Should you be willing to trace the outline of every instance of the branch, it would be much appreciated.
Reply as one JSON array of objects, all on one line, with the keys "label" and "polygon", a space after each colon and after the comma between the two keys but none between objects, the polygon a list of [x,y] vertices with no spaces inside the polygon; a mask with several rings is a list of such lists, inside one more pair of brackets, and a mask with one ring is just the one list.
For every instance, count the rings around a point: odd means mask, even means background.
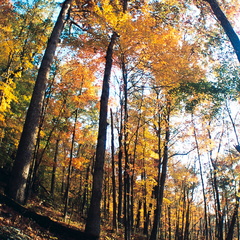
[{"label": "branch", "polygon": [[185,153],[175,153],[170,156],[169,157],[169,158],[179,155],[187,155],[191,152],[195,150],[197,148],[194,148]]},{"label": "branch", "polygon": [[224,13],[221,9],[217,1],[215,0],[203,0],[209,3],[214,14],[219,21],[224,30],[228,37],[234,49],[237,56],[239,63],[240,61],[240,41],[238,36],[234,30],[231,24]]}]

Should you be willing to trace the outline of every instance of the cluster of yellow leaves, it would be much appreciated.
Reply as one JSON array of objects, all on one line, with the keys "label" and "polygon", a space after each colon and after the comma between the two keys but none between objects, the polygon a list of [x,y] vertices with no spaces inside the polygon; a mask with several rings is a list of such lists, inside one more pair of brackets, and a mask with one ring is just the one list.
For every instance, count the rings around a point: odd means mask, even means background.
[{"label": "cluster of yellow leaves", "polygon": [[6,82],[0,82],[0,120],[4,125],[4,116],[5,112],[9,109],[11,101],[15,100],[16,101],[17,99],[15,95],[14,94],[15,85],[13,81],[10,79]]},{"label": "cluster of yellow leaves", "polygon": [[[9,1],[0,1],[1,8],[0,11],[0,26],[1,30],[0,37],[0,107],[0,119],[3,125],[4,124],[6,112],[10,109],[10,105],[12,101],[18,102],[21,97],[28,91],[26,90],[22,91],[16,86],[21,86],[16,83],[23,81],[28,81],[28,74],[32,74],[33,70],[33,56],[37,54],[41,54],[48,37],[48,33],[50,24],[48,21],[44,22],[41,17],[43,16],[43,9],[39,8],[38,3],[32,7],[28,6],[28,9],[22,9],[21,15]],[[23,96],[24,100],[26,100],[27,96]],[[27,73],[30,69],[32,73]],[[45,16],[48,12],[44,12]]]},{"label": "cluster of yellow leaves", "polygon": [[118,29],[124,28],[123,27],[130,16],[127,14],[123,12],[122,1],[117,0],[115,1],[111,4],[108,3],[110,2],[106,0],[102,0],[100,4],[96,4],[95,7],[95,13],[97,16],[98,21],[103,25],[105,24],[105,28],[108,29],[114,30],[114,31],[118,32]]},{"label": "cluster of yellow leaves", "polygon": [[90,160],[85,158],[86,157],[79,157],[77,158],[73,158],[73,167],[76,169],[81,170],[85,169],[86,165],[89,164]]},{"label": "cluster of yellow leaves", "polygon": [[8,19],[7,21],[7,18],[12,18],[12,9],[10,3],[6,1],[0,1],[1,6],[0,13],[0,26],[1,30],[0,37],[0,88],[0,121],[4,123],[4,114],[5,112],[9,107],[10,102],[14,99],[14,95],[13,92],[15,85],[12,80],[12,79],[8,77],[8,67],[10,60],[11,62],[13,48],[14,48],[12,37],[12,29]]}]

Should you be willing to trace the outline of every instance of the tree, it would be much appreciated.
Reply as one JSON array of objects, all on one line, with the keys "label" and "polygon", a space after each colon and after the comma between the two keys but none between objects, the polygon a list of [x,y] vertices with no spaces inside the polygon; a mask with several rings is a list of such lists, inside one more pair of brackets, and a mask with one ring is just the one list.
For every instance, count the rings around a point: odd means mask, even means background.
[{"label": "tree", "polygon": [[[216,24],[203,26],[198,22],[206,15],[199,13],[191,2],[170,0],[149,2],[139,1],[76,1],[72,2],[71,11],[65,19],[70,23],[61,36],[61,52],[55,57],[57,65],[52,64],[50,75],[51,79],[43,90],[45,99],[40,111],[40,123],[37,128],[37,141],[31,166],[27,184],[34,178],[38,180],[36,185],[41,187],[34,192],[56,206],[66,206],[64,214],[69,213],[69,222],[87,220],[85,230],[98,238],[110,238],[109,230],[118,226],[117,230],[111,233],[111,237],[119,239],[143,238],[143,234],[149,239],[213,239],[214,235],[221,239],[228,235],[232,239],[237,233],[233,231],[237,218],[238,211],[237,176],[237,158],[231,133],[238,130],[237,118],[232,132],[226,119],[218,117],[219,109],[224,113],[223,102],[227,97],[231,102],[239,97],[239,70],[223,60],[227,53],[221,32]],[[20,110],[12,99],[11,106],[14,115],[6,114],[5,136],[0,149],[14,158],[10,126],[15,123],[10,118],[21,119],[17,129],[20,129],[24,111],[18,116]],[[111,121],[112,148],[108,147],[108,111],[110,107],[117,113]],[[15,78],[12,93],[16,95],[24,90],[24,85]],[[28,70],[32,77],[38,63],[38,57],[33,61]],[[0,66],[4,66],[8,53],[1,51]],[[213,144],[220,135],[221,148]],[[118,166],[115,172],[115,158],[118,153]],[[198,193],[202,180],[203,196]],[[215,55],[208,55],[218,45]],[[16,58],[16,65],[23,62]],[[21,150],[19,150],[17,158],[19,162]],[[24,156],[23,164],[29,164]],[[211,129],[208,121],[211,114]],[[118,139],[114,133],[117,127]],[[191,122],[191,112],[195,122]],[[24,131],[30,126],[25,124]],[[102,91],[94,86],[102,87]],[[20,108],[24,109],[25,103]],[[117,213],[119,225],[116,218]]]},{"label": "tree", "polygon": [[203,0],[209,3],[214,14],[219,21],[224,30],[228,37],[232,45],[237,56],[239,63],[240,61],[240,40],[238,36],[234,30],[231,24],[224,13],[221,9],[217,1],[218,0]]},{"label": "tree", "polygon": [[100,233],[101,214],[101,210],[100,206],[102,195],[102,189],[104,165],[106,144],[107,122],[108,105],[109,93],[109,82],[111,73],[113,48],[117,37],[117,33],[113,32],[106,54],[106,61],[103,82],[102,89],[102,93],[100,102],[99,125],[97,146],[95,163],[93,177],[93,183],[91,200],[85,230],[85,232],[93,235],[99,237]]},{"label": "tree", "polygon": [[[0,92],[0,108],[1,126],[7,125],[3,118],[12,113],[11,108],[12,110],[15,102],[22,106],[25,101],[23,97],[27,94],[31,94],[33,83],[30,79],[35,72],[34,65],[45,46],[49,32],[49,28],[53,23],[48,19],[51,18],[50,12],[52,4],[47,3],[47,4],[40,0],[36,0],[31,4],[24,4],[24,1],[18,2],[14,4],[1,3],[2,8],[0,14],[0,25],[2,25],[2,33],[0,38],[1,46],[0,77],[1,75]],[[28,85],[28,86],[25,90],[23,85]]]},{"label": "tree", "polygon": [[116,187],[115,170],[115,157],[114,159],[115,154],[114,137],[114,125],[112,109],[110,109],[111,123],[111,150],[112,170],[112,187],[113,195],[112,193],[113,209],[113,228],[114,230],[117,229],[117,209],[116,192]]},{"label": "tree", "polygon": [[[158,124],[158,147],[159,161],[158,170],[157,185],[155,189],[156,195],[156,210],[155,208],[153,227],[151,233],[150,240],[156,240],[158,237],[158,232],[160,225],[161,221],[160,220],[162,213],[163,205],[163,201],[165,185],[167,173],[168,160],[169,156],[169,149],[170,133],[169,122],[170,124],[171,106],[171,102],[169,98],[168,100],[168,95],[166,98],[165,115],[161,117],[162,113],[160,112],[161,108],[162,107],[159,107],[158,112],[158,119],[159,117]],[[161,137],[162,131],[165,136],[162,143]],[[161,121],[163,121],[163,125],[165,125],[165,129],[162,130],[161,123]],[[159,100],[159,94],[157,94],[158,98],[157,100]]]},{"label": "tree", "polygon": [[26,199],[26,194],[27,182],[30,166],[32,160],[33,152],[36,141],[36,134],[41,114],[41,112],[47,81],[51,66],[61,33],[63,29],[66,19],[72,0],[65,0],[63,4],[57,20],[54,27],[48,42],[47,47],[45,51],[37,77],[30,104],[27,114],[21,137],[18,148],[17,154],[14,163],[8,187],[6,190],[8,196],[20,203],[24,203]]}]

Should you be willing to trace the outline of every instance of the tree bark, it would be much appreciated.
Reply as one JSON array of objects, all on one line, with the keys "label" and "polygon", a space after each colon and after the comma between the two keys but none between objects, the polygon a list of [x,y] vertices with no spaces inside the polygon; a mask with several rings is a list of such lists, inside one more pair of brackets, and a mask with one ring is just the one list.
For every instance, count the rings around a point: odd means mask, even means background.
[{"label": "tree bark", "polygon": [[120,126],[118,140],[119,145],[118,160],[118,221],[119,223],[122,222],[122,205],[123,187],[122,170],[122,164],[123,148],[122,144],[123,132],[123,127],[122,120],[123,122],[122,115],[123,117],[123,112],[122,99],[121,101],[120,108],[121,106],[120,113]]},{"label": "tree bark", "polygon": [[128,134],[128,89],[127,72],[125,64],[125,59],[124,54],[122,54],[121,58],[121,65],[123,82],[124,88],[123,86],[124,96],[124,124],[123,128],[124,134],[124,140],[123,145],[125,161],[124,178],[124,218],[125,236],[125,240],[130,240],[131,236],[132,225],[131,210],[132,205],[131,200],[131,182],[130,171],[132,171],[132,169],[130,169],[130,163],[129,154],[128,149],[129,151]]},{"label": "tree bark", "polygon": [[[154,240],[158,239],[158,230],[160,225],[160,221],[162,209],[162,205],[163,201],[165,184],[167,174],[168,156],[168,146],[170,138],[170,131],[169,127],[170,117],[170,111],[171,111],[170,107],[170,103],[167,99],[166,114],[165,119],[166,125],[165,134],[164,145],[162,162],[163,163],[159,163],[158,185],[157,186],[157,201],[154,218],[153,226],[150,238],[150,240]],[[160,166],[162,164],[162,167],[160,171]],[[159,161],[160,162],[160,158]]]},{"label": "tree bark", "polygon": [[115,32],[112,35],[111,40],[108,47],[106,57],[106,62],[103,82],[101,99],[100,102],[100,107],[99,126],[97,146],[96,153],[96,159],[94,168],[92,193],[88,215],[86,225],[85,232],[93,235],[99,238],[100,232],[101,214],[100,210],[100,206],[102,195],[102,188],[104,168],[105,154],[106,144],[107,122],[108,105],[109,93],[109,82],[111,73],[113,49],[117,36]]},{"label": "tree bark", "polygon": [[234,229],[237,219],[238,215],[239,201],[240,200],[238,196],[238,195],[240,191],[239,189],[236,197],[236,201],[234,210],[230,224],[226,238],[226,240],[232,240],[234,235]]},{"label": "tree bark", "polygon": [[208,218],[207,205],[207,201],[205,189],[204,179],[202,167],[201,156],[198,141],[196,127],[193,118],[193,112],[191,116],[192,120],[193,128],[194,133],[193,133],[195,141],[197,152],[197,159],[199,163],[199,168],[200,176],[201,180],[202,190],[204,205],[204,231],[205,239],[207,240],[209,239],[208,228]]},{"label": "tree bark", "polygon": [[18,148],[17,154],[14,163],[10,180],[6,192],[8,196],[12,198],[16,201],[20,203],[25,203],[26,197],[26,192],[27,182],[28,176],[33,154],[34,148],[36,141],[36,136],[37,130],[39,123],[46,86],[50,70],[54,57],[55,53],[66,19],[72,0],[65,0],[48,42],[41,64],[37,77],[30,104],[27,114],[21,137]]},{"label": "tree bark", "polygon": [[53,200],[54,198],[55,189],[56,175],[57,166],[58,158],[58,151],[60,139],[59,136],[56,141],[56,145],[55,150],[54,159],[52,171],[51,184],[51,189],[50,191],[52,195]]},{"label": "tree bark", "polygon": [[232,45],[237,56],[239,63],[240,61],[240,41],[238,36],[234,30],[231,24],[221,9],[217,1],[215,0],[203,0],[209,3],[213,12],[216,17],[220,22],[220,23],[228,37]]},{"label": "tree bark", "polygon": [[186,213],[185,225],[184,234],[184,240],[189,240],[190,230],[190,204],[189,195],[188,197],[189,193],[188,190],[189,191],[186,187],[186,192],[187,190],[186,194],[187,196],[186,195],[187,200]]},{"label": "tree bark", "polygon": [[167,210],[168,208],[167,212],[168,210],[168,240],[171,240],[172,229],[171,228],[171,206],[168,206]]},{"label": "tree bark", "polygon": [[115,161],[114,157],[115,155],[114,138],[114,131],[113,120],[113,116],[112,109],[110,110],[111,112],[111,148],[112,166],[112,188],[113,194],[112,192],[113,208],[113,229],[117,229],[117,210],[116,193],[116,188],[115,171]]},{"label": "tree bark", "polygon": [[89,192],[88,194],[89,190],[88,192],[89,185],[89,181],[90,169],[90,165],[89,165],[86,170],[86,174],[84,187],[83,198],[80,210],[80,212],[82,215],[87,213],[84,212],[84,211],[86,203],[88,202],[88,198]]},{"label": "tree bark", "polygon": [[75,112],[75,117],[73,130],[72,135],[71,147],[70,152],[70,156],[68,169],[67,182],[65,195],[65,199],[64,216],[65,221],[67,217],[67,216],[69,201],[69,195],[71,184],[72,168],[73,168],[72,163],[73,159],[74,145],[76,132],[76,128],[78,115],[78,109],[76,109]]}]

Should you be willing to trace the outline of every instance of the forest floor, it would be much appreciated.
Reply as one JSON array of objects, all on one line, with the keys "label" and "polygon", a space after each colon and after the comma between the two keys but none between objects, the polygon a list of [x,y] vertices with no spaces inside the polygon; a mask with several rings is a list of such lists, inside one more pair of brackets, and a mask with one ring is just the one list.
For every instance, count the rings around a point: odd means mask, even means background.
[{"label": "forest floor", "polygon": [[30,218],[22,216],[19,212],[15,210],[11,207],[4,203],[0,203],[0,239],[3,240],[8,239],[15,240],[31,240],[29,239],[40,240],[50,239],[61,240],[65,240],[65,238],[60,237],[62,236],[57,236],[57,235],[38,225],[35,221]]},{"label": "forest floor", "polygon": [[[93,238],[86,238],[82,232],[84,228],[84,222],[76,222],[70,221],[64,222],[62,213],[52,206],[48,205],[48,203],[35,198],[28,201],[27,207],[19,205],[17,204],[15,207],[15,202],[9,204],[8,199],[3,195],[3,190],[0,185],[0,240],[69,240],[73,240],[78,239],[87,240]],[[113,233],[110,226],[105,226],[102,230],[100,240],[119,240],[123,239],[123,233],[120,228],[118,232]],[[147,239],[142,236],[136,236],[132,239],[138,240]],[[40,217],[40,222],[35,221],[35,217]],[[30,213],[25,214],[29,209]]]},{"label": "forest floor", "polygon": [[[2,184],[0,182],[0,240],[45,240],[49,239],[56,240],[62,240],[89,239],[82,236],[81,227],[83,224],[76,225],[63,222],[63,214],[58,211],[44,202],[36,198],[29,200],[27,206],[23,206],[19,205],[11,200],[9,200],[4,196]],[[34,220],[39,217],[38,221]],[[76,237],[73,236],[75,233]]]}]

